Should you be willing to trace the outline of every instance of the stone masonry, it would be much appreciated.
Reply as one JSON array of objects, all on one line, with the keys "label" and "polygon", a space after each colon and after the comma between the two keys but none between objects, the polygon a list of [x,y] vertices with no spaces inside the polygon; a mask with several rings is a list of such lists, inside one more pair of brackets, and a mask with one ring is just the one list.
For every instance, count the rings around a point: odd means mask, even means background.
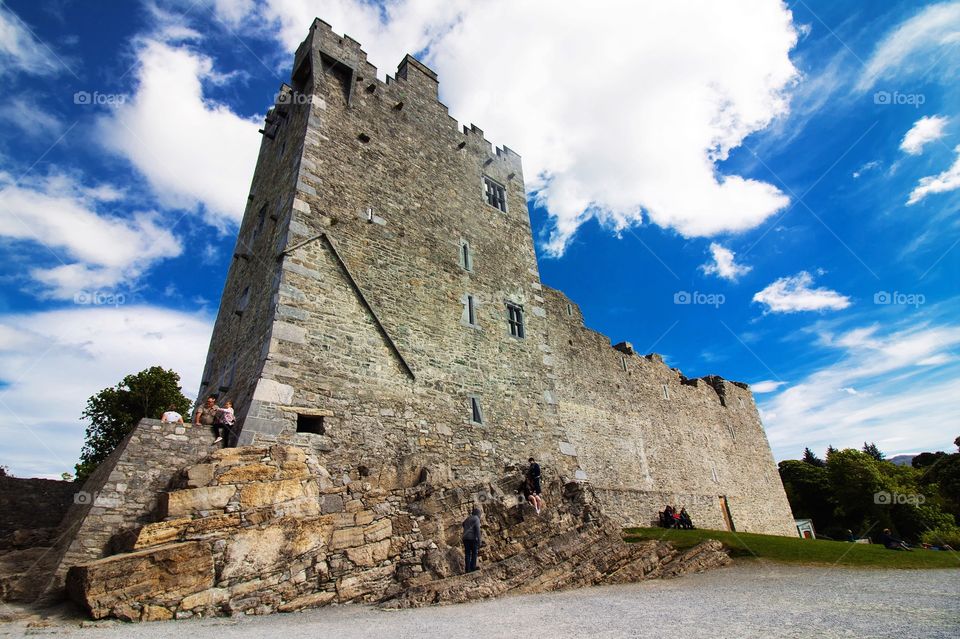
[{"label": "stone masonry", "polygon": [[[221,449],[180,473],[162,496],[157,522],[145,524],[128,538],[123,552],[72,567],[67,575],[67,592],[95,618],[114,616],[131,622],[216,615],[285,612],[332,603],[382,602],[394,608],[490,597],[509,592],[540,592],[599,583],[618,583],[672,576],[730,563],[717,542],[708,542],[682,555],[665,542],[623,543],[619,528],[601,513],[592,494],[583,483],[554,481],[544,489],[550,508],[539,515],[514,493],[522,474],[509,469],[498,481],[482,484],[447,481],[443,474],[415,465],[379,466],[352,477],[332,477],[313,454],[292,446],[274,445]],[[461,521],[475,504],[482,504],[485,545],[481,554],[482,571],[462,575],[463,557],[460,547]]]},{"label": "stone masonry", "polygon": [[[715,377],[688,379],[654,355],[638,356],[627,343],[611,347],[608,338],[586,328],[576,304],[541,283],[532,238],[520,157],[507,147],[493,149],[477,126],[459,128],[438,98],[437,75],[409,55],[383,82],[357,42],[317,19],[297,52],[290,83],[283,85],[265,122],[260,153],[211,343],[200,392],[234,400],[241,428],[239,444],[293,443],[322,455],[323,466],[335,477],[411,456],[447,469],[451,480],[481,481],[499,475],[504,467],[536,455],[550,477],[590,482],[610,516],[622,524],[649,525],[665,503],[683,504],[701,526],[788,535],[795,533],[791,513],[752,396],[747,386]],[[509,322],[520,314],[523,332]]]}]

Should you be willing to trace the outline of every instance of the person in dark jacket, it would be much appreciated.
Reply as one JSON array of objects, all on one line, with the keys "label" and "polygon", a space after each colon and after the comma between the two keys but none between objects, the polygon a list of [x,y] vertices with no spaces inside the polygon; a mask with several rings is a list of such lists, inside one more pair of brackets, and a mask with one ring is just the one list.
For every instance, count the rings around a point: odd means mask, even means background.
[{"label": "person in dark jacket", "polygon": [[528,458],[529,466],[526,474],[526,478],[532,495],[532,502],[538,515],[544,509],[545,503],[542,497],[542,492],[541,479],[542,473],[539,464],[535,462],[534,457]]},{"label": "person in dark jacket", "polygon": [[464,520],[462,524],[463,530],[462,541],[464,546],[465,564],[465,572],[472,572],[477,570],[477,558],[479,549],[481,542],[481,524],[480,517],[481,511],[479,507],[474,507],[471,515]]}]

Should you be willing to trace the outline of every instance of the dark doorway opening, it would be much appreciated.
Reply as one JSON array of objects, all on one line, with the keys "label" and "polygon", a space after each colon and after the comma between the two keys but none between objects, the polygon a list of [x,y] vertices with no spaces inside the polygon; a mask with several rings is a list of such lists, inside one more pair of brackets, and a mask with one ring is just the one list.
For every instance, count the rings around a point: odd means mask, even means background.
[{"label": "dark doorway opening", "polygon": [[321,435],[325,433],[324,416],[298,414],[297,419],[297,433],[302,433],[317,434]]}]

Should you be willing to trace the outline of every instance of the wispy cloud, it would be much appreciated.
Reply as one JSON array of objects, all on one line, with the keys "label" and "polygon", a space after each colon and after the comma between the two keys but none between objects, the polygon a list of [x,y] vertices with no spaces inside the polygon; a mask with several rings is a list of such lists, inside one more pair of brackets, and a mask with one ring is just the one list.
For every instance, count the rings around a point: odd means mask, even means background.
[{"label": "wispy cloud", "polygon": [[804,270],[796,275],[778,279],[753,296],[753,301],[764,305],[768,313],[788,313],[806,311],[840,310],[850,306],[849,298],[835,291],[824,287],[818,288],[813,287],[813,276]]},{"label": "wispy cloud", "polygon": [[752,270],[751,266],[738,263],[735,260],[735,252],[715,242],[710,244],[709,249],[711,253],[713,261],[702,265],[698,268],[707,275],[715,275],[723,279],[731,281],[736,281],[739,277],[748,273]]},{"label": "wispy cloud", "polygon": [[146,211],[123,215],[111,215],[110,207],[120,196],[120,191],[108,185],[86,187],[66,174],[54,174],[22,184],[15,183],[10,175],[0,173],[0,236],[27,243],[43,251],[43,262],[60,263],[51,267],[36,266],[29,271],[34,284],[31,291],[37,296],[70,299],[90,289],[112,288],[136,279],[154,262],[179,255],[182,249],[176,237],[164,225],[156,212]]},{"label": "wispy cloud", "polygon": [[900,24],[880,41],[865,66],[855,88],[861,92],[869,90],[880,80],[909,73],[924,75],[935,73],[951,81],[956,78],[951,71],[952,65],[932,65],[932,61],[940,58],[940,47],[954,47],[960,40],[960,2],[952,1],[928,6]]},{"label": "wispy cloud", "polygon": [[907,201],[907,205],[912,205],[922,200],[932,194],[943,193],[955,190],[960,189],[960,144],[954,149],[957,154],[953,164],[944,171],[937,175],[922,177],[911,192]]},{"label": "wispy cloud", "polygon": [[0,4],[0,76],[21,72],[33,75],[53,75],[62,71],[63,67],[52,52],[30,32],[29,27],[15,14],[4,5]]},{"label": "wispy cloud", "polygon": [[[818,335],[818,343],[838,358],[836,363],[815,371],[771,397],[760,400],[768,435],[778,457],[798,456],[805,446],[820,450],[829,445],[858,447],[864,441],[874,441],[890,452],[924,449],[943,449],[955,435],[946,430],[960,412],[960,378],[953,352],[960,344],[960,326],[912,321],[890,327],[871,325],[835,333],[821,328]],[[903,438],[909,432],[909,442]]]}]

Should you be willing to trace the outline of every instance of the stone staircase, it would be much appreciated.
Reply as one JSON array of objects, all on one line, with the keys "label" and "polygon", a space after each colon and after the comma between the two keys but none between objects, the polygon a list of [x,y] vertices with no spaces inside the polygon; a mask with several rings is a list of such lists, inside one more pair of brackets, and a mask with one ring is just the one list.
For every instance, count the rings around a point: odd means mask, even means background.
[{"label": "stone staircase", "polygon": [[[676,575],[729,563],[729,558],[714,541],[681,555],[667,543],[626,544],[618,528],[603,514],[587,485],[556,480],[546,485],[547,510],[538,515],[514,493],[522,477],[514,468],[492,483],[475,484],[431,480],[446,475],[426,467],[408,468],[388,464],[351,476],[331,477],[314,454],[295,447],[272,445],[219,450],[181,472],[159,499],[159,519],[112,541],[117,554],[71,567],[66,578],[68,594],[95,618],[112,617],[134,621],[236,614],[268,614],[334,603],[369,602],[396,608],[458,602],[510,593],[528,593]],[[462,575],[461,521],[476,504],[482,508],[485,542],[479,572]]]}]

